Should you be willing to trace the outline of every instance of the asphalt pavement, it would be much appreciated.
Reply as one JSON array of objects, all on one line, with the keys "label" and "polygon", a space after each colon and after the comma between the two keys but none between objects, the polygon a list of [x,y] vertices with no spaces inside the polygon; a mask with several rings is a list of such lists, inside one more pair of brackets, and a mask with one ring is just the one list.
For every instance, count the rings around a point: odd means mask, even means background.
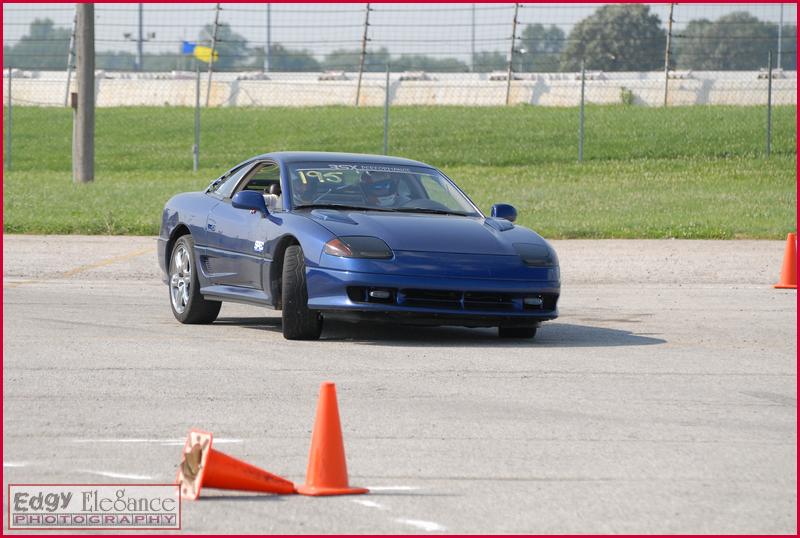
[{"label": "asphalt pavement", "polygon": [[554,241],[562,266],[561,318],[543,325],[534,341],[500,341],[490,329],[420,328],[340,323],[327,325],[319,342],[290,342],[281,338],[279,313],[244,305],[224,304],[218,322],[208,326],[182,326],[173,319],[158,271],[153,237],[3,236],[3,476],[7,483],[170,482],[174,478],[183,440],[192,426],[214,432],[219,450],[302,484],[304,480],[319,383],[328,380],[336,382],[351,485],[373,488],[369,495],[322,498],[258,495],[206,490],[200,500],[183,505],[183,531],[201,533],[794,533],[797,529],[797,292],[775,289],[784,248],[783,241]]}]

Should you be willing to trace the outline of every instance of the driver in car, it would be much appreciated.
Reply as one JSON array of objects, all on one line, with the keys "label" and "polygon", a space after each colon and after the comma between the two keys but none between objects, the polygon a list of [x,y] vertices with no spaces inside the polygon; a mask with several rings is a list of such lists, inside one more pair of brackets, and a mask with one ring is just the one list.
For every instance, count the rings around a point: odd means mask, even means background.
[{"label": "driver in car", "polygon": [[361,187],[365,195],[367,201],[372,205],[378,207],[397,207],[409,201],[410,198],[400,195],[398,191],[398,179],[394,173],[382,171],[370,171],[361,173]]}]

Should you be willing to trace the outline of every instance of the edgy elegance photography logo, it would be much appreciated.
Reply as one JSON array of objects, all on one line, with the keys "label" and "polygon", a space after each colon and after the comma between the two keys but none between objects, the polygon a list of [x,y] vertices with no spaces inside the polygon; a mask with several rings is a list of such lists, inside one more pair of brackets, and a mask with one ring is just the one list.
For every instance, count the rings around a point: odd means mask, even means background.
[{"label": "edgy elegance photography logo", "polygon": [[89,529],[168,530],[181,528],[179,488],[177,484],[8,484],[8,530],[38,529]]}]

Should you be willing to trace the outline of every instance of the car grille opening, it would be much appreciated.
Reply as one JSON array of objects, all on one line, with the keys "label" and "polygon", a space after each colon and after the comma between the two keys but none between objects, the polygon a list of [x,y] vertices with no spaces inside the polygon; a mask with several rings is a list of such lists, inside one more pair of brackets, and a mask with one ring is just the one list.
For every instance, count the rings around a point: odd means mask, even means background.
[{"label": "car grille opening", "polygon": [[348,298],[355,303],[377,303],[420,308],[487,312],[552,311],[556,309],[558,294],[551,293],[535,294],[471,291],[416,289],[403,289],[357,286],[347,287]]},{"label": "car grille opening", "polygon": [[402,295],[402,304],[407,306],[440,308],[445,309],[461,309],[461,292],[456,291],[438,290],[406,289],[401,291]]},{"label": "car grille opening", "polygon": [[474,292],[464,292],[464,310],[492,310],[505,311],[514,310],[513,296],[508,294],[496,293]]}]

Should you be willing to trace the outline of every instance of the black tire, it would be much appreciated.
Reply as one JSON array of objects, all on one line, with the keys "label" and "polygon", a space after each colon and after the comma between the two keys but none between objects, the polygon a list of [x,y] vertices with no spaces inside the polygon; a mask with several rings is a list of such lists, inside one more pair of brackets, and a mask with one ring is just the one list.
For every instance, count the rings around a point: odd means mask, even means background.
[{"label": "black tire", "polygon": [[314,340],[319,339],[322,329],[322,318],[318,311],[308,309],[308,292],[306,282],[304,255],[300,245],[290,245],[285,252],[282,279],[282,324],[283,336],[290,340]]},{"label": "black tire", "polygon": [[537,327],[504,327],[500,326],[498,329],[498,336],[501,338],[530,339],[534,338],[537,332]]},{"label": "black tire", "polygon": [[177,240],[170,254],[168,287],[171,309],[176,319],[183,324],[207,324],[212,322],[217,318],[222,302],[206,300],[200,293],[200,289],[195,262],[194,243],[191,235],[184,235]]}]

